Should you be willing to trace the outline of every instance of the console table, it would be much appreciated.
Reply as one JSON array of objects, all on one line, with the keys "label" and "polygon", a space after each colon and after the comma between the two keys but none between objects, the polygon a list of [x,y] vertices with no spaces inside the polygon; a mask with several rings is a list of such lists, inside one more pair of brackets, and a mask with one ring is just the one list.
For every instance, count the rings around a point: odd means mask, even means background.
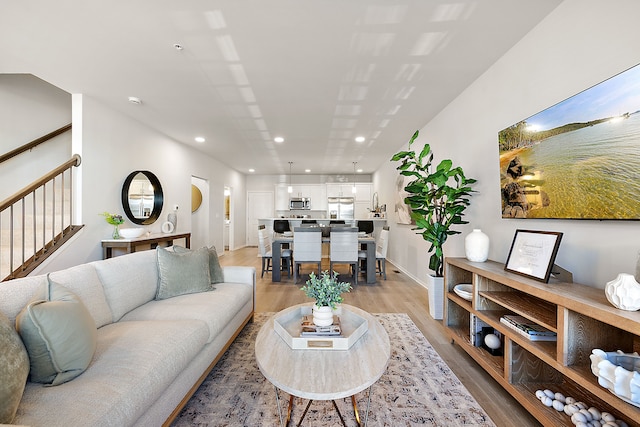
[{"label": "console table", "polygon": [[174,240],[181,239],[185,239],[185,247],[190,248],[190,233],[158,233],[154,234],[144,235],[138,238],[126,239],[108,239],[102,240],[103,255],[103,259],[111,258],[113,255],[113,249],[116,248],[124,249],[125,253],[130,253],[135,252],[137,247],[142,246],[150,246],[151,249],[155,249],[159,243],[166,243],[168,247],[172,245]]},{"label": "console table", "polygon": [[[626,421],[629,426],[640,426],[640,408],[622,400],[600,385],[591,370],[590,354],[593,349],[608,351],[621,350],[629,353],[640,350],[640,312],[618,310],[607,301],[604,290],[573,283],[568,283],[553,279],[547,284],[505,271],[504,264],[492,261],[483,263],[471,262],[462,258],[446,258],[444,281],[445,303],[444,324],[452,340],[456,343],[545,426],[574,426],[568,415],[544,405],[535,396],[537,390],[549,389],[577,399]],[[504,314],[520,315],[557,334],[557,341],[532,341],[504,325],[500,320]],[[471,341],[471,325],[475,317],[502,335],[502,355],[494,355]],[[470,301],[455,293],[454,287],[462,283],[471,284]]]}]

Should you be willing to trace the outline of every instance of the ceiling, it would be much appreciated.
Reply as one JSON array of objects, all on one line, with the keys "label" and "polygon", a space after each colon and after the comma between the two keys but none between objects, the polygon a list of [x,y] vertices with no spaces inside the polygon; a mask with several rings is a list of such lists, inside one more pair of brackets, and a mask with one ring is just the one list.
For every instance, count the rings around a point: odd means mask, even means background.
[{"label": "ceiling", "polygon": [[[440,111],[558,5],[562,0],[210,0],[206,1],[128,0],[99,1],[95,0],[24,0],[1,3],[0,9],[0,73],[30,73],[70,93],[83,93],[178,141],[210,155],[242,173],[271,174],[288,173],[291,161],[293,173],[334,174],[352,173],[354,165],[365,173],[373,172]],[[130,104],[128,97],[139,97],[141,105]],[[355,142],[356,136],[364,136],[364,142]],[[205,137],[205,142],[195,142],[197,136]],[[285,142],[273,142],[280,135]]]}]

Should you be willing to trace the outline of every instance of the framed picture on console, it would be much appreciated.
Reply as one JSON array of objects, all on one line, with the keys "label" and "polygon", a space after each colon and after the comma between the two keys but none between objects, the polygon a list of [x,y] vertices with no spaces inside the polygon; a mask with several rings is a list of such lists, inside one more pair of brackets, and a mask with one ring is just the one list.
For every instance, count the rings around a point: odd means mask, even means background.
[{"label": "framed picture on console", "polygon": [[551,273],[559,247],[563,233],[559,232],[524,230],[517,229],[515,233],[514,238],[505,265],[505,270],[525,276],[547,283]]}]

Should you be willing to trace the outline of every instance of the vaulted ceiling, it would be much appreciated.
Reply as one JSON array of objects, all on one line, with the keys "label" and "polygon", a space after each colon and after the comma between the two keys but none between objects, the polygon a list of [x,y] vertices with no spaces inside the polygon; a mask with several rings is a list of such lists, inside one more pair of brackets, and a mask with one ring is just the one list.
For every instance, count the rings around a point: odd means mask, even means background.
[{"label": "vaulted ceiling", "polygon": [[[245,174],[252,168],[259,174],[288,173],[292,161],[294,173],[338,174],[352,172],[353,162],[367,174],[375,170],[417,130],[421,128],[557,6],[561,0],[193,0],[179,1],[157,0],[114,1],[78,0],[19,0],[0,4],[0,73],[30,73],[71,93],[83,93],[178,141],[198,149]],[[129,102],[130,96],[141,100],[140,105]]]}]

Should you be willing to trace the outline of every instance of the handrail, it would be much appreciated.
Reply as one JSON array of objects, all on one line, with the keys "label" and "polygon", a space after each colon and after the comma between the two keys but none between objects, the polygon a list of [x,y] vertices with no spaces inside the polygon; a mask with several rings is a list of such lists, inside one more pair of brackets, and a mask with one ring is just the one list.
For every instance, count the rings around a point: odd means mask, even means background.
[{"label": "handrail", "polygon": [[73,224],[73,168],[81,165],[81,157],[76,153],[67,161],[0,203],[0,280],[4,281],[26,276],[79,231],[83,226]]},{"label": "handrail", "polygon": [[22,146],[8,152],[0,156],[0,163],[8,160],[22,153],[30,150],[38,145],[47,141],[71,129],[73,124],[68,124],[64,126],[32,141]]},{"label": "handrail", "polygon": [[62,172],[74,166],[78,167],[81,163],[81,158],[79,154],[74,154],[71,159],[51,171],[45,175],[11,196],[0,203],[0,212],[17,202],[58,175]]}]

